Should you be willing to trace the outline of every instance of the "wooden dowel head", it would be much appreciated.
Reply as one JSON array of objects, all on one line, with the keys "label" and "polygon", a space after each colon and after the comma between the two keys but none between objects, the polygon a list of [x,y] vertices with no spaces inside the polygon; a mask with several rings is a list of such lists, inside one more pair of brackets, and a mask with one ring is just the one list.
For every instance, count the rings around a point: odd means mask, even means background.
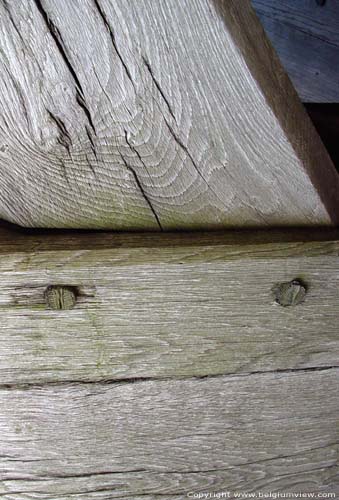
[{"label": "wooden dowel head", "polygon": [[296,279],[291,281],[278,284],[273,290],[276,302],[280,305],[284,307],[291,306],[295,306],[303,302],[305,298],[307,290],[305,286],[300,280]]},{"label": "wooden dowel head", "polygon": [[54,310],[66,310],[73,309],[76,303],[77,297],[76,289],[75,287],[60,285],[52,285],[48,286],[45,292],[45,299],[47,307]]}]

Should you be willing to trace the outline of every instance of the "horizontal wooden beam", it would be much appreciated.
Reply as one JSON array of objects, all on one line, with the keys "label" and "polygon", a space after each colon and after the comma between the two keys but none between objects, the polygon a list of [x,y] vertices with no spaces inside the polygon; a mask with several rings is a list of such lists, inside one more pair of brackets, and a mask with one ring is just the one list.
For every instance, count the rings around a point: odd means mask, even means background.
[{"label": "horizontal wooden beam", "polygon": [[271,492],[334,493],[339,491],[338,443],[339,428],[336,424],[339,407],[337,393],[338,369],[292,373],[271,373],[242,376],[206,378],[202,380],[140,381],[132,383],[96,384],[77,384],[0,390],[0,494],[11,500],[35,499],[58,500],[73,498],[80,500],[112,499],[151,500],[159,497],[169,500],[182,500],[194,492],[229,492],[229,498],[234,498],[234,492]]},{"label": "horizontal wooden beam", "polygon": [[[3,228],[1,235],[0,260],[0,377],[2,384],[113,380],[140,377],[152,378],[197,376],[334,366],[339,365],[338,311],[339,297],[339,231],[242,231],[225,233],[157,234],[74,233],[70,232],[40,234],[36,232],[26,234]],[[284,307],[276,302],[278,285],[298,280],[302,288],[288,289],[287,301],[294,300],[294,305]],[[73,291],[76,299],[74,309],[54,310],[50,307],[73,305]]]}]

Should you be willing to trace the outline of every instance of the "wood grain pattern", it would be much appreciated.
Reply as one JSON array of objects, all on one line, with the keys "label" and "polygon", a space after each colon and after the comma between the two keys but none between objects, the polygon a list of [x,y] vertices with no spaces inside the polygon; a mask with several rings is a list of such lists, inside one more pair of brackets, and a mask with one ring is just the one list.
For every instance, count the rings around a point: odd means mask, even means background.
[{"label": "wood grain pattern", "polygon": [[[2,383],[31,383],[78,380],[105,380],[147,377],[193,376],[312,367],[337,366],[339,357],[338,318],[339,288],[339,243],[338,232],[243,232],[220,234],[119,235],[100,233],[89,234],[21,235],[3,229],[0,253],[0,375]],[[45,302],[45,289],[51,285],[75,286],[78,295],[75,309],[55,311],[48,309]],[[300,278],[308,290],[304,302],[294,307],[282,307],[275,303],[275,285]]]},{"label": "wood grain pattern", "polygon": [[3,0],[0,5],[0,217],[25,226],[167,230],[181,228],[286,225],[327,225],[338,222],[339,177],[301,105],[248,1],[180,0],[159,1],[97,0],[19,0],[14,3]]},{"label": "wood grain pattern", "polygon": [[201,380],[154,381],[107,384],[71,384],[23,389],[0,389],[0,396],[0,492],[7,500],[60,500],[65,497],[80,500],[138,498],[184,499],[189,491],[231,491],[241,491],[339,493],[338,435],[338,368],[320,371],[209,378]]},{"label": "wood grain pattern", "polygon": [[317,5],[316,0],[252,0],[253,5],[270,39],[302,100],[308,102],[324,103],[329,102],[339,102],[339,75],[337,62],[339,57],[339,1],[328,0],[323,7]]}]

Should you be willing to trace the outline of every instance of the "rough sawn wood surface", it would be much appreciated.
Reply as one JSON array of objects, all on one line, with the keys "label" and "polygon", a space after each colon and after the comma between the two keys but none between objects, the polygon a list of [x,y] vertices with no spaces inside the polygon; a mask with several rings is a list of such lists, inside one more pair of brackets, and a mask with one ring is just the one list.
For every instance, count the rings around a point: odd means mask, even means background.
[{"label": "rough sawn wood surface", "polygon": [[[339,248],[337,231],[269,231],[190,234],[129,234],[61,232],[53,234],[23,233],[2,227],[0,253],[0,496],[6,500],[50,500],[169,499],[184,499],[189,492],[229,491],[232,499],[237,491],[339,493],[338,472],[338,360]],[[273,285],[299,278],[307,286],[304,301],[296,306],[282,307],[274,302]],[[49,285],[77,287],[79,294],[73,310],[49,310],[43,293]]]},{"label": "rough sawn wood surface", "polygon": [[144,0],[18,0],[14,2],[3,0],[0,7],[0,217],[25,226],[74,227],[128,229],[163,229],[282,225],[328,225],[339,220],[338,202],[339,178],[320,140],[307,117],[248,0],[170,0],[166,1]]},{"label": "rough sawn wood surface", "polygon": [[[332,366],[338,365],[339,355],[338,320],[339,288],[339,253],[338,232],[291,231],[287,232],[232,232],[221,234],[155,234],[151,235],[95,233],[89,234],[22,235],[4,230],[0,234],[2,243],[0,250],[0,378],[3,384],[106,380],[136,377],[204,376],[231,373]],[[301,278],[308,290],[304,302],[295,307],[282,307],[275,303],[275,285]],[[47,308],[45,292],[51,285],[70,285],[78,290],[77,302],[72,310],[57,311]]]},{"label": "rough sawn wood surface", "polygon": [[236,491],[339,493],[338,438],[338,368],[320,371],[257,374],[244,376],[207,378],[200,380],[140,381],[104,384],[70,384],[19,389],[4,389],[0,390],[1,474],[0,492],[5,500],[61,500],[65,498],[81,500],[138,499],[185,499],[190,491],[205,492],[231,491],[230,499]]}]

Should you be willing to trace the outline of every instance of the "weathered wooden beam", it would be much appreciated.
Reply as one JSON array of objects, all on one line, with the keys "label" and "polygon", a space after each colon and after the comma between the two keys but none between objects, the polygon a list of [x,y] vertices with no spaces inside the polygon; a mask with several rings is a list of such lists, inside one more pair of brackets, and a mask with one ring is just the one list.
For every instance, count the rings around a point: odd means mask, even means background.
[{"label": "weathered wooden beam", "polygon": [[[3,383],[38,383],[77,380],[106,380],[140,377],[202,376],[230,373],[331,366],[338,365],[339,355],[338,320],[339,288],[339,231],[251,231],[209,234],[124,234],[64,232],[50,235],[33,232],[29,235],[3,229],[1,235],[0,258],[0,378]],[[298,305],[284,307],[275,302],[277,285],[297,280],[307,289],[305,298],[298,287],[288,291],[282,303],[304,300]],[[72,291],[78,296],[75,307],[69,310],[51,310],[59,305],[73,305]],[[60,293],[60,284],[67,287],[65,294]]]},{"label": "weathered wooden beam", "polygon": [[339,58],[339,1],[327,0],[322,7],[314,0],[252,0],[253,5],[271,41],[302,100],[307,102],[322,103],[339,102],[339,68],[337,62]]},{"label": "weathered wooden beam", "polygon": [[0,4],[0,217],[27,226],[132,229],[162,229],[286,225],[330,225],[339,221],[339,177],[268,40],[248,0],[140,0],[136,1],[122,0],[19,0]]},{"label": "weathered wooden beam", "polygon": [[338,414],[338,368],[319,371],[302,371],[295,373],[270,373],[241,376],[169,381],[139,381],[132,383],[50,385],[42,387],[0,389],[0,493],[5,499],[18,500],[30,499],[49,500],[75,499],[79,500],[146,499],[184,500],[189,492],[230,492],[228,498],[234,498],[234,492],[288,492],[322,494],[339,492],[338,442],[339,437]]}]

